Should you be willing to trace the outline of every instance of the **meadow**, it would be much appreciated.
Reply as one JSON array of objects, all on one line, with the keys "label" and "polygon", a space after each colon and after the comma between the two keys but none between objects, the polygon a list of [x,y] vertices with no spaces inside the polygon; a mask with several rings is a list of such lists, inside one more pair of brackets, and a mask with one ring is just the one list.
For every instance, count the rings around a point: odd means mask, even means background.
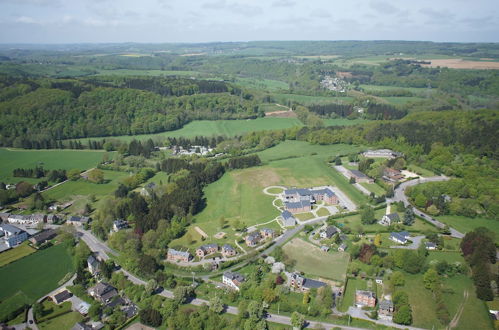
[{"label": "meadow", "polygon": [[352,102],[355,98],[348,96],[337,96],[339,97],[331,96],[314,96],[295,94],[277,93],[272,95],[273,99],[278,103],[285,105],[289,102],[293,102],[301,104],[305,106],[312,105],[318,105],[336,103],[348,103]]},{"label": "meadow", "polygon": [[[482,227],[488,228],[490,230],[495,233],[499,233],[499,220],[483,218],[471,218],[462,216],[452,215],[448,215],[446,216],[441,216],[435,217],[440,221],[450,226],[463,233],[466,233],[475,229],[475,228]],[[498,235],[496,235],[496,243],[498,243],[499,239]]]},{"label": "meadow", "polygon": [[17,247],[0,253],[0,267],[1,267],[36,252],[37,251],[33,248],[27,245],[27,241]]},{"label": "meadow", "polygon": [[[215,136],[224,135],[229,137],[242,134],[248,132],[256,131],[285,129],[295,126],[304,126],[297,118],[285,118],[265,117],[263,118],[240,120],[218,120],[214,121],[206,120],[194,121],[187,124],[182,128],[177,130],[153,134],[148,134],[124,136],[107,137],[114,139],[119,139],[125,141],[131,141],[132,139],[143,140],[159,138],[176,137],[180,137],[191,138],[197,136]],[[103,136],[98,138],[92,138],[89,140],[102,140]],[[82,143],[90,139],[81,139]]]},{"label": "meadow", "polygon": [[58,169],[65,169],[67,170],[75,168],[85,170],[96,166],[102,159],[105,153],[104,151],[74,150],[36,150],[10,149],[2,148],[0,151],[0,159],[3,159],[0,163],[0,181],[10,183],[22,181],[37,182],[43,179],[36,179],[13,177],[12,173],[15,168],[33,168],[37,166],[43,166],[45,170]]},{"label": "meadow", "polygon": [[346,273],[349,261],[349,253],[337,252],[330,253],[322,251],[321,249],[299,238],[295,238],[283,246],[283,252],[291,259],[296,261],[295,267],[298,271],[302,271],[309,275],[329,279],[340,281],[344,281],[346,277]]}]

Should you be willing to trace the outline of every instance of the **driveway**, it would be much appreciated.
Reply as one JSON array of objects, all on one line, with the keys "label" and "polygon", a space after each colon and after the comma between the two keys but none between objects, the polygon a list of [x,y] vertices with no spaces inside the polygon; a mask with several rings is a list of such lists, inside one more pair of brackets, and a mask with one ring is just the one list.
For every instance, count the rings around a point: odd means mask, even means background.
[{"label": "driveway", "polygon": [[416,250],[420,246],[421,242],[425,237],[424,235],[420,236],[411,237],[409,240],[413,242],[411,244],[406,246],[404,245],[398,245],[390,246],[390,248],[403,249],[407,249]]}]

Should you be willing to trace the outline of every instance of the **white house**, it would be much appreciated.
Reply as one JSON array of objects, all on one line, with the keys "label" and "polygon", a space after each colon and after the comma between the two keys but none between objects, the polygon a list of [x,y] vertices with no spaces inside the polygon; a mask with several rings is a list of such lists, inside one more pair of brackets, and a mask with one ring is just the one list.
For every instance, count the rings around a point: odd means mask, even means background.
[{"label": "white house", "polygon": [[228,272],[224,272],[222,279],[222,282],[229,287],[237,291],[239,291],[239,286],[245,281],[245,277],[237,273]]},{"label": "white house", "polygon": [[392,214],[387,214],[382,217],[382,218],[378,223],[381,225],[385,226],[389,226],[392,224],[400,221],[400,219],[397,213],[390,213]]},{"label": "white house", "polygon": [[2,224],[1,226],[0,224],[0,229],[4,234],[4,238],[6,243],[9,248],[17,245],[27,240],[28,238],[28,234],[24,231],[19,228],[9,224]]},{"label": "white house", "polygon": [[282,212],[281,215],[281,216],[283,220],[283,225],[286,227],[296,226],[296,220],[290,212],[286,210],[287,211]]}]

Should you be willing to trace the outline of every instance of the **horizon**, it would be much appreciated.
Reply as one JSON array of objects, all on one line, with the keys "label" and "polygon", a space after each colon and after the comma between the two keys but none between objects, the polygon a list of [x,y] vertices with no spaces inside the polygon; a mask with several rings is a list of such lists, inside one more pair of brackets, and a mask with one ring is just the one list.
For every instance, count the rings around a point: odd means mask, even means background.
[{"label": "horizon", "polygon": [[446,0],[435,2],[424,0],[416,3],[391,0],[357,0],[346,3],[322,0],[300,1],[290,0],[256,1],[232,0],[204,0],[194,4],[173,0],[142,0],[139,5],[134,1],[98,0],[78,1],[56,0],[0,0],[0,28],[5,32],[0,35],[0,44],[62,44],[143,43],[147,44],[168,43],[195,43],[273,41],[331,41],[335,40],[356,41],[425,41],[453,43],[499,43],[499,13],[493,0],[481,0],[473,2],[461,0]]}]

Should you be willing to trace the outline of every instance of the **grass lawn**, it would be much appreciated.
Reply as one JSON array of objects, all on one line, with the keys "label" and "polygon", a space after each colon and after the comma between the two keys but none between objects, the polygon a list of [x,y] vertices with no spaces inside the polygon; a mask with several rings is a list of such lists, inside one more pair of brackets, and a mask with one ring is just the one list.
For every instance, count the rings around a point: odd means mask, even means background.
[{"label": "grass lawn", "polygon": [[435,173],[431,171],[418,166],[413,164],[410,165],[406,168],[410,171],[422,176],[426,177],[430,177],[435,175]]},{"label": "grass lawn", "polygon": [[1,299],[0,304],[0,318],[3,318],[2,319],[7,316],[12,312],[17,310],[21,308],[26,304],[29,304],[33,301],[27,297],[21,290],[5,299],[4,298],[0,298]]},{"label": "grass lawn", "polygon": [[276,80],[265,79],[249,78],[237,78],[236,83],[246,88],[250,88],[262,90],[272,91],[289,90],[289,84],[285,82]]},{"label": "grass lawn", "polygon": [[77,312],[70,312],[54,318],[49,320],[42,323],[37,324],[40,329],[47,330],[53,330],[70,329],[78,322],[83,321],[83,316]]},{"label": "grass lawn", "polygon": [[[73,272],[74,268],[71,257],[67,253],[65,245],[61,244],[40,251],[36,253],[4,266],[0,268],[0,277],[3,281],[0,281],[0,301],[15,294],[21,290],[32,302],[59,286],[58,282],[68,273]],[[38,277],[33,275],[38,273]]]},{"label": "grass lawn", "polygon": [[284,190],[281,188],[271,188],[267,190],[268,193],[275,194],[279,194],[283,192]]},{"label": "grass lawn", "polygon": [[322,217],[323,216],[329,216],[330,214],[330,212],[325,208],[321,208],[316,212],[318,216]]},{"label": "grass lawn", "polygon": [[29,255],[35,252],[36,252],[36,250],[29,246],[27,241],[17,247],[0,253],[0,267],[1,267],[14,261]]},{"label": "grass lawn", "polygon": [[365,280],[350,278],[349,278],[347,282],[347,284],[345,292],[342,300],[340,306],[339,304],[338,308],[340,311],[345,312],[347,311],[349,307],[354,305],[355,298],[355,294],[356,290],[364,290],[367,288],[367,284]]},{"label": "grass lawn", "polygon": [[394,96],[390,97],[381,97],[389,103],[393,105],[404,105],[410,102],[420,101],[424,99],[420,97],[397,97]]},{"label": "grass lawn", "polygon": [[429,251],[429,256],[428,254],[427,261],[429,262],[433,260],[439,260],[437,261],[445,260],[450,263],[457,262],[465,263],[465,261],[460,252],[435,251]]},{"label": "grass lawn", "polygon": [[303,221],[308,220],[315,218],[315,217],[312,212],[308,212],[304,213],[301,213],[293,215],[298,219]]},{"label": "grass lawn", "polygon": [[[499,233],[499,220],[490,219],[482,218],[472,218],[461,216],[450,215],[446,216],[441,216],[435,217],[440,221],[450,226],[463,233],[466,233],[473,230],[478,227],[485,227],[492,231],[492,232]],[[499,238],[496,234],[496,243],[499,243]]]},{"label": "grass lawn", "polygon": [[[159,137],[163,138],[170,137],[182,137],[191,138],[197,136],[215,136],[219,135],[234,136],[248,132],[289,128],[295,126],[304,126],[297,118],[287,118],[265,117],[263,118],[240,120],[218,120],[214,121],[204,120],[190,122],[182,128],[177,130],[153,134],[149,134],[125,136],[116,136],[110,138],[131,141],[132,139],[143,140]],[[80,139],[84,142],[90,139]],[[101,140],[104,138],[96,138],[96,140]]]},{"label": "grass lawn", "polygon": [[38,320],[37,318],[37,323],[42,323],[46,320],[52,318],[57,315],[61,315],[71,311],[72,303],[69,301],[63,302],[62,304],[58,305],[51,301],[52,300],[45,299],[42,303],[42,315]]},{"label": "grass lawn", "polygon": [[349,254],[341,252],[328,253],[323,251],[319,248],[299,238],[295,238],[283,246],[284,253],[292,259],[296,261],[296,269],[312,276],[321,277],[344,282],[349,261]]},{"label": "grass lawn", "polygon": [[43,193],[44,197],[49,200],[70,200],[77,199],[82,196],[94,195],[99,196],[108,195],[116,190],[121,180],[130,175],[125,172],[112,171],[108,170],[104,170],[104,177],[107,182],[102,184],[97,184],[81,179],[77,181],[69,181]]},{"label": "grass lawn", "polygon": [[361,182],[363,183],[358,183],[362,186],[371,192],[372,192],[377,196],[381,196],[386,194],[386,191],[382,187],[375,183],[369,183]]},{"label": "grass lawn", "polygon": [[102,159],[105,153],[102,151],[76,150],[34,150],[10,149],[0,148],[0,159],[3,159],[0,163],[0,181],[12,183],[22,181],[37,182],[43,179],[31,179],[27,178],[13,177],[12,173],[15,168],[33,168],[38,165],[42,165],[45,170],[55,169],[65,169],[67,170],[75,168],[83,170],[91,168],[97,165]]}]

